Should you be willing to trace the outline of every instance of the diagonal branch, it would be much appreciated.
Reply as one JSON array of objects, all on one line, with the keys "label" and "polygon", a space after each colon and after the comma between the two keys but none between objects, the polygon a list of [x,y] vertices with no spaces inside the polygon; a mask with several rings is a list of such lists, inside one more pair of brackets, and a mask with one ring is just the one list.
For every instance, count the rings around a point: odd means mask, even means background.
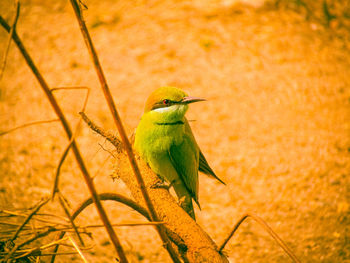
[{"label": "diagonal branch", "polygon": [[[94,184],[88,171],[84,161],[77,144],[74,139],[72,142],[72,149],[79,167],[82,173],[91,195],[94,201],[97,210],[101,219],[118,254],[122,258],[126,258],[123,249],[119,240],[114,230],[100,201]],[[72,131],[70,126],[61,108],[51,92],[49,87],[47,83],[39,71],[34,62],[29,54],[26,50],[22,42],[16,32],[14,32],[12,37],[27,63],[30,68],[35,76],[49,101],[56,114],[60,120],[62,125],[69,140],[72,138]],[[4,29],[8,32],[10,32],[10,27],[0,15],[0,23]]]},{"label": "diagonal branch", "polygon": [[115,136],[112,134],[105,131],[90,120],[84,112],[80,112],[79,114],[81,115],[84,122],[94,131],[102,136],[107,140],[114,145],[118,153],[121,153],[123,150],[123,145],[121,141]]},{"label": "diagonal branch", "polygon": [[[153,187],[159,183],[159,176],[155,175],[146,163],[141,161],[138,156],[139,166],[142,170],[147,189],[158,213],[165,223],[166,232],[171,241],[177,246],[185,262],[228,262],[224,255],[218,252],[217,247],[213,241],[179,205],[169,193],[167,189],[157,187]],[[131,170],[125,152],[116,155],[116,168],[114,176],[120,178],[127,185],[138,204],[146,208],[145,203],[139,187],[134,176],[130,176]],[[102,132],[103,130],[95,124],[85,115],[83,120],[96,132],[103,136],[109,135],[108,133]],[[119,140],[111,135],[113,140]]]},{"label": "diagonal branch", "polygon": [[10,48],[12,37],[16,29],[16,27],[20,12],[20,4],[18,0],[16,0],[16,11],[12,25],[9,33],[8,40],[6,47],[6,48],[1,66],[0,71],[0,81],[2,78],[5,70],[8,54]]},{"label": "diagonal branch", "polygon": [[[141,192],[146,204],[146,206],[153,221],[160,221],[157,215],[146,188],[145,184],[143,180],[129,141],[124,128],[116,107],[114,102],[105,77],[95,49],[91,38],[83,18],[80,7],[76,0],[70,0],[80,27],[82,34],[92,60],[102,88],[104,94],[115,123],[122,140],[124,146],[129,160],[136,178],[138,184],[141,190]],[[170,243],[165,231],[165,228],[161,225],[156,227],[159,234],[173,261],[177,263],[181,263],[177,255]]]}]

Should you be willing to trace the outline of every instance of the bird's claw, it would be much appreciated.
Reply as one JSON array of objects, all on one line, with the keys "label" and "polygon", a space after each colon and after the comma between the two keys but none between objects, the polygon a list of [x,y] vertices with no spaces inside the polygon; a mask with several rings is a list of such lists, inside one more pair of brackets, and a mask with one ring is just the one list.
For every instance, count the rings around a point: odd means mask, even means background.
[{"label": "bird's claw", "polygon": [[182,207],[183,204],[187,202],[185,202],[186,197],[184,196],[182,197],[179,199],[178,200],[179,207],[180,205]]},{"label": "bird's claw", "polygon": [[170,189],[171,185],[172,184],[168,184],[163,181],[164,182],[159,181],[150,187],[153,189],[162,188],[168,190]]}]

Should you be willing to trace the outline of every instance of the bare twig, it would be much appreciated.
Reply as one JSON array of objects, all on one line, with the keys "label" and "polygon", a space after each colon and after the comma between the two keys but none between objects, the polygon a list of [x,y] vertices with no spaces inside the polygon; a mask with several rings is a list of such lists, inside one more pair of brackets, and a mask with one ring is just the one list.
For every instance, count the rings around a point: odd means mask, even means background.
[{"label": "bare twig", "polygon": [[[72,147],[76,160],[85,180],[98,212],[102,222],[104,223],[106,230],[109,235],[112,242],[116,250],[121,257],[126,258],[118,238],[112,227],[108,217],[100,201],[94,184],[88,171],[79,149],[74,139],[73,141]],[[12,37],[21,52],[26,61],[26,62],[34,74],[41,86],[56,114],[59,118],[69,140],[72,138],[72,131],[70,126],[61,108],[54,97],[47,83],[35,65],[32,59],[26,50],[22,42],[18,36],[14,30],[14,32]],[[10,27],[0,15],[0,23],[7,32],[10,32]]]},{"label": "bare twig", "polygon": [[[132,223],[120,223],[112,224],[113,226],[120,227],[125,227],[142,226],[151,226],[164,224],[164,222],[136,222]],[[88,228],[99,228],[104,226],[102,225],[86,225],[88,226],[78,227],[81,228],[85,229]]]},{"label": "bare twig", "polygon": [[48,228],[48,230],[40,233],[35,236],[28,239],[19,244],[18,244],[11,249],[11,250],[6,256],[3,261],[5,262],[12,257],[13,253],[18,249],[36,240],[46,236],[55,231],[55,228],[51,227],[53,228]]},{"label": "bare twig", "polygon": [[[131,208],[142,215],[149,220],[150,220],[150,218],[147,211],[141,206],[137,203],[131,199],[119,194],[111,193],[103,193],[99,195],[99,198],[104,201],[109,201],[107,200],[119,202]],[[85,208],[92,204],[92,200],[93,199],[89,198],[83,202],[75,211],[72,216],[74,218],[78,216]]]},{"label": "bare twig", "polygon": [[12,238],[11,237],[11,241],[14,241],[17,237],[20,232],[23,228],[30,220],[40,209],[42,207],[50,200],[48,199],[46,199],[39,203],[27,217],[14,234]]},{"label": "bare twig", "polygon": [[[139,205],[134,201],[128,198],[118,194],[112,193],[104,193],[99,195],[99,199],[102,201],[110,200],[112,201],[116,201],[124,204],[128,206],[134,210],[138,212],[149,220],[150,218],[147,211],[142,207]],[[93,202],[92,198],[89,198],[83,202],[75,211],[72,215],[72,219],[74,220],[84,209],[93,203]],[[53,252],[54,254],[52,257],[50,262],[53,263],[55,260],[55,254],[58,250],[59,246],[59,244],[54,248]],[[64,237],[65,233],[63,230],[56,239],[61,239]]]},{"label": "bare twig", "polygon": [[63,242],[69,238],[67,237],[50,243],[43,246],[34,248],[21,250],[17,250],[16,256],[14,256],[15,259],[22,258],[31,255],[33,256],[37,254],[41,254],[41,251],[51,247],[55,245]]},{"label": "bare twig", "polygon": [[69,234],[68,237],[70,241],[73,245],[76,250],[79,254],[83,261],[83,262],[88,263],[88,262],[83,254],[77,245],[71,237]]},{"label": "bare twig", "polygon": [[[62,225],[62,223],[56,221],[38,218],[36,217],[39,216],[49,216],[57,218],[61,218],[61,219],[66,221],[67,219],[65,217],[57,215],[46,214],[36,213],[34,216],[34,218],[35,220],[51,224],[58,225]],[[1,212],[12,216],[26,217],[29,215],[7,210],[1,210]]]},{"label": "bare twig", "polygon": [[51,120],[47,120],[37,121],[26,123],[16,127],[10,129],[6,131],[0,132],[0,136],[2,136],[6,134],[10,133],[16,130],[30,126],[41,124],[48,123],[56,122],[60,120],[58,119],[53,119]]},{"label": "bare twig", "polygon": [[82,116],[82,118],[84,121],[91,129],[105,138],[112,144],[114,145],[116,149],[119,153],[123,151],[123,145],[120,139],[112,134],[104,131],[104,130],[91,121],[84,112],[82,112],[78,113]]},{"label": "bare twig", "polygon": [[74,220],[71,215],[66,204],[62,194],[59,190],[58,194],[59,196],[59,201],[70,222],[74,230],[77,235],[79,240],[83,247],[85,244],[80,234],[79,233],[78,229],[74,222]]},{"label": "bare twig", "polygon": [[6,64],[6,63],[10,47],[13,34],[15,32],[17,23],[19,17],[20,11],[20,4],[18,0],[16,0],[16,9],[14,18],[12,23],[10,33],[9,31],[8,41],[6,47],[6,48],[1,66],[0,71],[0,81],[2,78],[5,70]]},{"label": "bare twig", "polygon": [[[71,138],[69,143],[66,147],[60,159],[56,172],[52,194],[52,200],[54,199],[55,195],[59,190],[59,177],[61,169],[62,166],[66,158],[78,131],[81,123],[81,117],[78,122],[75,130]],[[90,92],[90,89],[87,87],[56,87],[58,88],[53,88],[52,87],[51,92],[59,90],[63,90],[82,89],[87,90],[87,92],[82,109],[82,113],[83,112],[85,111]]]},{"label": "bare twig", "polygon": [[[91,38],[82,15],[80,7],[76,0],[70,0],[80,27],[84,40],[90,54],[104,94],[115,123],[122,140],[124,146],[131,165],[140,188],[148,210],[151,217],[152,221],[159,221],[158,217],[149,196],[139,169],[130,143],[127,136],[113,99],[105,77],[95,49]],[[158,232],[164,244],[167,249],[170,256],[174,262],[181,263],[177,255],[170,243],[163,226],[157,226]],[[127,262],[126,258],[121,261],[123,262]]]},{"label": "bare twig", "polygon": [[109,150],[104,147],[101,143],[98,143],[98,144],[102,149],[110,154],[110,156],[113,156],[111,157],[116,158],[114,154]]},{"label": "bare twig", "polygon": [[295,255],[283,241],[272,229],[265,221],[258,216],[252,213],[248,213],[244,215],[243,215],[239,221],[238,221],[229,235],[225,240],[219,249],[219,252],[223,252],[222,251],[227,243],[232,237],[243,221],[249,217],[250,217],[262,226],[271,236],[277,243],[288,255],[294,262],[300,263],[300,261]]},{"label": "bare twig", "polygon": [[[69,144],[66,147],[60,159],[59,163],[57,167],[55,176],[53,189],[51,199],[53,200],[55,196],[56,193],[59,192],[59,177],[62,165],[63,165],[64,161],[66,158],[72,145],[73,141],[74,140],[70,140]],[[73,136],[72,137],[73,139]]]}]

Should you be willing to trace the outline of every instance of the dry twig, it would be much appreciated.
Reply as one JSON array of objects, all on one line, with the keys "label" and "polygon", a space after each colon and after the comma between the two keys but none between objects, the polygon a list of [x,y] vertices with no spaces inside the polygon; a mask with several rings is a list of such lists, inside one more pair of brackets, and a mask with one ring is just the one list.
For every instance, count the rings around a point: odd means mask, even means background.
[{"label": "dry twig", "polygon": [[220,246],[219,250],[221,253],[227,243],[232,237],[244,220],[250,217],[262,226],[272,237],[277,243],[288,255],[294,262],[300,263],[300,261],[295,255],[283,241],[272,229],[265,221],[258,216],[254,214],[250,213],[246,213],[248,214],[243,215],[239,221],[238,221],[229,235],[225,240],[221,246]]},{"label": "dry twig", "polygon": [[[72,149],[79,167],[82,173],[91,195],[94,201],[97,210],[101,219],[104,224],[107,231],[117,252],[123,256],[121,257],[126,257],[122,249],[118,238],[112,227],[108,217],[100,201],[94,184],[88,171],[79,149],[74,139],[73,138],[72,145]],[[72,138],[73,134],[70,126],[61,108],[51,92],[49,87],[47,83],[34,63],[34,62],[29,54],[26,50],[22,42],[16,32],[14,30],[12,37],[24,58],[25,58],[26,62],[32,71],[44,92],[54,110],[56,114],[60,120],[62,125],[69,140]],[[0,23],[3,28],[8,32],[12,29],[0,15]]]},{"label": "dry twig", "polygon": [[51,120],[36,121],[32,122],[26,123],[16,127],[10,129],[6,131],[0,132],[0,136],[2,136],[6,134],[10,133],[16,130],[30,126],[41,124],[48,123],[56,122],[60,120],[58,119],[53,119]]},{"label": "dry twig", "polygon": [[83,254],[77,245],[71,237],[70,234],[68,237],[70,241],[73,245],[76,250],[80,256],[82,258],[83,262],[88,263],[88,262]]},{"label": "dry twig", "polygon": [[62,207],[70,222],[74,230],[77,235],[79,240],[83,247],[85,244],[80,234],[79,233],[78,229],[74,222],[74,220],[71,215],[65,202],[65,200],[61,192],[59,191],[58,193],[59,197],[59,201]]},{"label": "dry twig", "polygon": [[[134,173],[146,204],[146,206],[153,221],[159,221],[158,217],[155,210],[147,191],[135,158],[133,153],[132,148],[127,136],[110,91],[95,49],[93,44],[89,33],[87,28],[79,5],[76,0],[70,0],[75,13],[77,19],[85,42],[92,60],[101,85],[102,89],[116,125],[120,135],[128,157]],[[180,261],[177,254],[174,250],[170,243],[163,226],[157,226],[157,229],[160,236],[167,249],[170,256],[175,263],[180,263]],[[127,262],[126,256],[125,258],[121,258],[121,262]]]},{"label": "dry twig", "polygon": [[[149,220],[150,219],[148,213],[144,208],[140,206],[134,201],[124,196],[112,193],[104,193],[99,195],[99,199],[102,201],[108,200],[115,201],[122,203],[130,207],[144,216]],[[89,198],[83,202],[75,211],[72,215],[72,219],[74,220],[84,209],[93,203],[93,202],[92,198]],[[57,244],[53,251],[54,255],[52,257],[50,262],[53,263],[55,260],[55,253],[57,253],[59,246],[59,244]],[[65,233],[63,230],[59,235],[57,239],[61,239],[64,237]]]},{"label": "dry twig", "polygon": [[40,209],[42,207],[50,200],[48,199],[41,201],[33,210],[27,217],[23,223],[20,226],[14,234],[12,238],[11,237],[11,241],[14,241],[18,236],[18,235],[23,228],[31,219]]},{"label": "dry twig", "polygon": [[20,4],[18,0],[16,0],[16,9],[15,14],[12,25],[11,24],[11,29],[9,33],[8,40],[6,47],[6,48],[1,66],[0,71],[0,80],[2,79],[5,69],[8,55],[11,43],[12,37],[16,29],[16,27],[20,12]]},{"label": "dry twig", "polygon": [[[56,170],[56,173],[54,181],[54,185],[52,193],[52,200],[54,199],[55,195],[59,190],[59,177],[61,169],[62,166],[66,158],[78,131],[80,127],[81,122],[81,118],[80,118],[77,124],[74,132],[71,138],[69,143],[66,147],[60,159],[58,166]],[[82,109],[81,111],[84,112],[86,108],[88,99],[89,98],[90,90],[88,87],[56,87],[58,88],[53,88],[52,87],[51,92],[58,90],[69,90],[82,89],[87,90],[87,92]]]},{"label": "dry twig", "polygon": [[112,144],[114,145],[118,153],[121,153],[123,150],[123,145],[120,139],[115,136],[112,134],[103,130],[102,128],[98,126],[90,120],[84,112],[81,112],[79,113],[84,121],[91,129],[105,138]]}]

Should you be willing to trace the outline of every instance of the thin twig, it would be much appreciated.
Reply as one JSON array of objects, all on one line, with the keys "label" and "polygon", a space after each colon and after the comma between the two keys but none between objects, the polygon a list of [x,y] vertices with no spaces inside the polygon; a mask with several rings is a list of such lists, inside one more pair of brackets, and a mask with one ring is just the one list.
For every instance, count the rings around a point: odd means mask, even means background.
[{"label": "thin twig", "polygon": [[[44,219],[38,218],[36,217],[39,216],[49,216],[57,218],[61,218],[61,219],[66,221],[68,220],[64,217],[59,215],[55,215],[47,214],[36,213],[34,216],[34,218],[35,220],[51,224],[58,225],[64,225],[63,223],[51,220]],[[1,210],[1,212],[9,215],[12,216],[26,217],[29,215],[25,214],[22,214],[17,212],[5,210]]]},{"label": "thin twig", "polygon": [[61,243],[69,238],[67,237],[50,243],[43,246],[34,248],[21,250],[17,250],[17,253],[15,254],[20,254],[13,257],[16,258],[14,259],[21,258],[27,256],[32,255],[36,253],[41,254],[41,251],[45,249],[49,248],[57,244]]},{"label": "thin twig", "polygon": [[35,236],[28,239],[19,244],[18,244],[12,248],[10,252],[8,253],[3,261],[5,262],[12,257],[16,250],[34,241],[45,236],[46,236],[52,232],[55,231],[55,228],[51,227],[53,228],[49,228],[47,231],[43,232],[40,233]]},{"label": "thin twig", "polygon": [[6,134],[10,133],[16,130],[30,126],[41,124],[48,123],[56,122],[60,120],[58,119],[53,119],[51,120],[47,120],[37,121],[26,123],[16,127],[10,129],[6,131],[0,132],[0,136],[2,136]]},{"label": "thin twig", "polygon": [[30,220],[40,209],[42,207],[50,200],[48,199],[46,199],[39,203],[27,217],[14,234],[12,238],[11,237],[11,241],[14,241],[17,237],[20,232],[23,228]]},{"label": "thin twig", "polygon": [[[133,223],[120,223],[112,224],[113,226],[120,227],[125,227],[142,226],[151,226],[165,224],[164,222],[140,222],[136,223],[137,222]],[[102,225],[86,225],[88,226],[78,227],[83,229],[88,228],[99,228],[104,226]]]},{"label": "thin twig", "polygon": [[58,193],[59,197],[59,201],[70,222],[74,230],[77,235],[79,240],[83,247],[85,244],[80,234],[79,233],[78,229],[74,222],[74,218],[73,220],[72,217],[70,213],[63,197],[62,193],[59,191]]},{"label": "thin twig", "polygon": [[11,28],[10,33],[9,31],[8,41],[6,47],[6,48],[1,66],[0,71],[0,81],[2,78],[5,70],[6,64],[6,63],[10,47],[12,38],[13,35],[16,30],[16,27],[20,12],[20,4],[18,0],[16,0],[16,9],[15,14]]},{"label": "thin twig", "polygon": [[76,250],[79,254],[83,261],[83,262],[88,263],[88,262],[83,254],[77,245],[71,237],[69,234],[68,237],[70,241],[73,245]]},{"label": "thin twig", "polygon": [[[128,198],[118,194],[112,193],[104,193],[99,195],[99,199],[102,201],[108,201],[106,200],[116,201],[124,204],[128,206],[134,210],[138,212],[149,220],[150,220],[147,210],[146,210],[134,201]],[[75,211],[72,215],[72,219],[74,219],[87,207],[93,203],[93,202],[92,198],[89,198],[83,202]],[[52,257],[50,263],[54,263],[56,257],[55,254],[58,250],[59,246],[59,244],[57,244],[53,251],[54,255]],[[57,238],[61,240],[64,236],[66,232],[62,231]]]},{"label": "thin twig", "polygon": [[103,129],[90,120],[84,112],[80,112],[79,114],[81,115],[83,120],[91,129],[105,138],[112,144],[114,145],[118,153],[121,153],[123,150],[123,145],[120,139],[112,134],[103,130]]},{"label": "thin twig", "polygon": [[[53,189],[51,197],[51,200],[54,200],[55,195],[58,191],[59,193],[59,179],[61,168],[68,154],[73,142],[72,138],[66,147],[59,161],[59,163],[57,167],[55,176]],[[71,137],[74,138],[73,136]]]},{"label": "thin twig", "polygon": [[112,155],[108,155],[107,157],[99,167],[99,168],[95,173],[94,177],[92,178],[96,178],[101,173],[103,168]]},{"label": "thin twig", "polygon": [[[76,160],[93,199],[98,213],[115,248],[118,253],[122,250],[121,245],[117,236],[112,227],[109,219],[99,199],[95,186],[83,159],[78,146],[73,139],[72,147]],[[47,83],[35,65],[32,59],[26,50],[22,42],[15,31],[12,37],[16,44],[36,78],[40,84],[44,92],[48,99],[56,114],[59,118],[65,131],[68,138],[70,140],[72,136],[72,131],[70,126],[61,108],[51,92],[49,87]],[[7,32],[10,32],[10,27],[0,15],[0,23]],[[122,251],[122,257],[125,258],[125,255]]]},{"label": "thin twig", "polygon": [[[51,200],[52,199],[53,200],[57,191],[59,191],[59,177],[61,169],[62,166],[67,156],[78,131],[81,123],[81,118],[79,118],[77,125],[68,145],[66,147],[60,159],[56,172],[52,194]],[[50,90],[51,92],[59,90],[69,90],[82,89],[87,90],[87,93],[84,101],[83,106],[81,111],[84,112],[86,108],[90,92],[90,88],[84,86],[82,87],[59,87],[53,88]]]},{"label": "thin twig", "polygon": [[98,143],[98,144],[102,149],[110,154],[110,156],[113,156],[111,157],[116,158],[113,153],[109,150],[105,148],[104,147],[101,143]]},{"label": "thin twig", "polygon": [[[165,224],[165,222],[134,222],[132,223],[112,223],[111,225],[114,227],[126,227],[145,226],[151,226]],[[51,227],[46,226],[42,226],[35,229],[39,232],[40,231],[46,231],[50,228],[52,229],[51,232],[65,231],[66,232],[77,232],[69,226],[59,227],[54,227],[54,229]],[[94,225],[77,226],[77,229],[80,233],[89,235],[90,234],[86,232],[86,229],[93,228],[101,228],[105,226],[101,224],[96,224]],[[2,238],[11,239],[13,230],[2,230],[0,232]],[[28,235],[32,235],[33,234],[29,232],[27,233],[23,233],[23,229],[22,232],[21,237]],[[24,230],[29,230],[26,228],[24,228]]]},{"label": "thin twig", "polygon": [[[97,74],[106,100],[121,138],[126,151],[137,181],[146,204],[148,210],[151,217],[152,221],[160,221],[157,215],[146,188],[144,181],[142,177],[133,152],[131,145],[129,141],[116,107],[109,88],[101,65],[96,51],[82,15],[79,4],[76,0],[70,0],[80,27],[85,43],[87,47]],[[169,240],[164,227],[160,225],[156,227],[157,230],[164,244],[167,249],[170,256],[175,263],[181,263]],[[127,262],[126,258],[122,258],[120,262]]]},{"label": "thin twig", "polygon": [[272,229],[265,221],[258,216],[252,213],[248,213],[244,215],[243,215],[239,221],[238,221],[229,235],[224,241],[222,245],[220,246],[219,251],[221,253],[227,243],[232,237],[243,221],[249,217],[250,217],[262,226],[272,237],[277,243],[288,255],[294,262],[300,263],[300,261],[290,249],[283,241]]},{"label": "thin twig", "polygon": [[[58,186],[60,170],[63,163],[67,156],[73,142],[80,127],[81,122],[82,118],[79,118],[79,120],[76,126],[76,128],[70,140],[70,142],[66,148],[61,158],[57,169],[55,178],[54,182],[54,186],[52,196],[52,200],[53,200],[56,192],[60,193],[59,194],[59,201],[71,224],[78,237],[79,240],[83,247],[84,246],[85,246],[84,242],[82,238],[79,233],[77,228],[66,205],[65,200],[62,194],[59,190],[59,186]],[[86,108],[90,92],[90,89],[87,87],[59,87],[51,89],[51,92],[59,90],[71,90],[82,89],[87,90],[86,98],[85,98],[83,106],[81,111],[84,112]]]}]

